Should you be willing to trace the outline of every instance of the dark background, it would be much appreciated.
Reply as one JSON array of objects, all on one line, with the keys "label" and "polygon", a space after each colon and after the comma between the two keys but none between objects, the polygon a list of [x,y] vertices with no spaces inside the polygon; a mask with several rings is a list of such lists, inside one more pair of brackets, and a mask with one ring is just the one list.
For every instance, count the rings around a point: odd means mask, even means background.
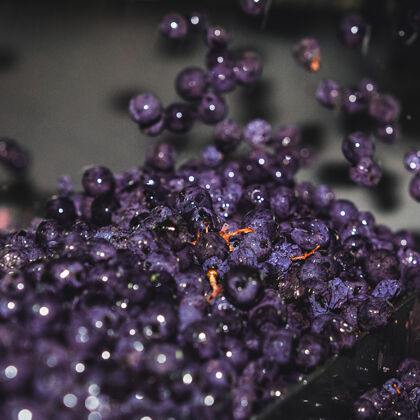
[{"label": "dark background", "polygon": [[[142,163],[147,145],[156,140],[143,136],[127,115],[128,98],[142,91],[153,91],[167,104],[177,99],[173,86],[175,75],[186,65],[204,65],[205,46],[196,34],[174,48],[158,35],[157,26],[163,14],[172,11],[206,10],[213,23],[225,25],[232,32],[234,48],[249,48],[258,50],[264,58],[264,70],[262,80],[252,89],[239,88],[227,97],[231,117],[243,124],[253,117],[267,118],[274,126],[285,124],[301,124],[304,132],[304,142],[316,149],[317,158],[313,169],[300,172],[299,179],[326,183],[335,188],[339,197],[352,198],[362,210],[372,210],[380,222],[389,224],[393,229],[408,228],[419,230],[419,204],[410,199],[407,189],[410,176],[403,168],[402,157],[410,147],[419,147],[420,123],[419,40],[410,46],[393,41],[391,34],[391,24],[396,15],[394,1],[279,1],[272,4],[264,28],[260,19],[244,15],[235,1],[106,1],[60,2],[1,0],[0,5],[0,135],[14,138],[32,152],[33,163],[28,181],[15,184],[6,173],[0,173],[0,206],[12,201],[16,207],[32,207],[54,191],[59,173],[69,173],[78,189],[84,166],[102,163],[117,172]],[[347,181],[347,165],[341,153],[341,141],[344,134],[357,129],[370,129],[365,120],[344,117],[340,111],[330,111],[319,106],[314,95],[318,82],[324,78],[332,78],[344,85],[357,84],[365,75],[378,80],[381,91],[393,93],[400,99],[403,111],[401,117],[402,135],[395,145],[385,145],[377,140],[377,155],[384,168],[384,179],[376,189],[368,190],[355,186]],[[342,46],[337,37],[337,23],[346,10],[357,10],[363,4],[362,11],[373,25],[367,53]],[[308,74],[294,62],[290,52],[292,45],[302,36],[314,36],[319,40],[322,51],[322,69],[316,74]],[[204,145],[211,142],[211,128],[197,123],[194,130],[186,136],[178,137],[165,133],[157,139],[175,142],[182,160],[195,153]]]}]

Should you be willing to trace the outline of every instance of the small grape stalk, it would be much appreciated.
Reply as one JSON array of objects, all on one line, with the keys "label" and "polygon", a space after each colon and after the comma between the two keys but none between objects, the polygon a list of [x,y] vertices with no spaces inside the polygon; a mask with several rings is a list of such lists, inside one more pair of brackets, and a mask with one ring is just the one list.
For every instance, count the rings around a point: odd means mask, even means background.
[{"label": "small grape stalk", "polygon": [[[239,229],[232,232],[227,232],[228,224],[225,223],[222,228],[218,233],[226,242],[229,248],[229,250],[231,253],[234,249],[230,242],[230,237],[235,235],[251,233],[255,233],[255,231],[250,227]],[[210,296],[206,298],[207,302],[211,303],[210,302],[223,291],[223,287],[217,283],[218,271],[213,269],[207,271],[207,275],[210,285],[212,288],[212,292]],[[198,239],[201,237],[200,232],[197,232],[197,240],[190,242],[192,245],[196,245]],[[205,233],[209,233],[209,223],[204,221],[205,229]]]},{"label": "small grape stalk", "polygon": [[320,247],[320,245],[317,245],[315,248],[308,252],[306,252],[303,254],[299,256],[294,257],[290,257],[291,262],[292,261],[301,260],[306,260],[308,257],[313,255]]}]

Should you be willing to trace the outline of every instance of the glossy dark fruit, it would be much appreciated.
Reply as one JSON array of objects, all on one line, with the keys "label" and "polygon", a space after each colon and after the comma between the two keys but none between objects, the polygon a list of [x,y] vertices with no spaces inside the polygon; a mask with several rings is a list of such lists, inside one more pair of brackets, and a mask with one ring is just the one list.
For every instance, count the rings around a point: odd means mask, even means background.
[{"label": "glossy dark fruit", "polygon": [[105,167],[99,166],[88,169],[84,172],[82,180],[82,184],[87,194],[94,197],[110,195],[114,192],[115,186],[115,182],[114,177],[111,171]]},{"label": "glossy dark fruit", "polygon": [[244,310],[248,310],[257,304],[262,297],[263,286],[262,285],[260,273],[253,267],[242,265],[230,268],[232,269],[224,276],[223,281],[224,293],[228,301],[232,303],[236,307]]}]

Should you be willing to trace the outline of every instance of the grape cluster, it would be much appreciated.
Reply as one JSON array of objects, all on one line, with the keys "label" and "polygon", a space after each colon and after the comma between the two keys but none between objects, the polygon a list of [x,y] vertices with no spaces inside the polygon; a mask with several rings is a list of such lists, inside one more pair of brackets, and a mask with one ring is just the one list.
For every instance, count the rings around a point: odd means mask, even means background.
[{"label": "grape cluster", "polygon": [[396,372],[396,376],[386,381],[380,389],[374,388],[361,395],[354,405],[356,419],[361,420],[388,419],[395,419],[399,418],[409,420],[413,420],[417,419],[420,412],[420,362],[415,359],[408,358],[403,360]]},{"label": "grape cluster", "polygon": [[[399,132],[396,122],[399,116],[400,108],[398,101],[390,94],[382,94],[378,92],[375,82],[369,79],[363,79],[357,88],[341,88],[337,82],[329,79],[320,82],[316,92],[316,97],[321,105],[334,110],[340,105],[344,112],[350,115],[365,112],[374,120],[376,127],[376,133],[377,137],[387,143],[393,143],[397,137]],[[342,148],[344,156],[352,165],[349,171],[350,179],[357,184],[367,187],[371,187],[378,184],[382,176],[382,171],[373,158],[374,144],[368,135],[359,131],[350,134],[344,138]]]},{"label": "grape cluster", "polygon": [[316,96],[320,104],[330,109],[334,109],[340,106],[345,113],[350,115],[362,113],[367,113],[375,124],[375,132],[379,139],[387,143],[393,143],[398,135],[398,126],[396,125],[400,112],[400,107],[398,101],[391,95],[378,92],[376,83],[369,79],[362,79],[357,87],[346,87],[342,88],[337,82],[328,79],[320,82],[317,89]]},{"label": "grape cluster", "polygon": [[[29,229],[1,235],[0,282],[0,388],[1,392],[0,417],[6,419],[154,419],[171,418],[246,419],[289,390],[329,357],[353,346],[359,332],[385,325],[392,313],[391,303],[403,292],[420,286],[420,258],[413,236],[407,231],[394,232],[376,223],[371,213],[358,210],[350,201],[337,199],[328,187],[296,182],[294,175],[302,163],[299,148],[299,129],[288,125],[275,130],[264,120],[253,120],[243,129],[229,119],[215,125],[214,144],[204,148],[202,156],[177,167],[174,146],[158,142],[148,150],[145,165],[116,175],[104,167],[89,167],[82,176],[83,191],[74,188],[67,177],[60,178],[58,194],[46,203],[46,219],[34,220]],[[247,148],[246,154],[231,154],[243,140]],[[360,153],[355,149],[348,149],[349,157]]]},{"label": "grape cluster", "polygon": [[164,108],[157,97],[149,93],[142,93],[132,99],[129,105],[129,111],[132,118],[139,126],[143,133],[150,136],[156,136],[162,133],[165,129],[173,133],[182,134],[190,130],[197,119],[206,124],[215,124],[225,119],[228,113],[228,106],[223,95],[234,90],[239,85],[246,86],[251,85],[257,81],[262,72],[262,64],[258,55],[252,51],[235,52],[229,48],[230,40],[230,35],[224,27],[215,25],[209,25],[207,17],[199,12],[190,14],[189,19],[177,13],[172,13],[165,16],[159,26],[160,32],[169,39],[178,40],[186,36],[189,28],[198,30],[201,34],[206,45],[209,49],[206,55],[206,70],[199,67],[187,67],[178,74],[175,81],[175,88],[179,96],[187,102],[172,103]]}]

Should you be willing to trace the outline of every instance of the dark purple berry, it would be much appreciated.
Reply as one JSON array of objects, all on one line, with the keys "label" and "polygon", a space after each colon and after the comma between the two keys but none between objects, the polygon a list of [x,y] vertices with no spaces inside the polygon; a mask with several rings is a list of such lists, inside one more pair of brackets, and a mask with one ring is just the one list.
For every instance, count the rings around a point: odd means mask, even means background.
[{"label": "dark purple berry", "polygon": [[406,153],[404,157],[404,165],[407,170],[414,173],[420,173],[420,150],[414,150]]},{"label": "dark purple berry", "polygon": [[190,25],[190,27],[196,30],[202,31],[208,28],[208,17],[205,13],[198,11],[194,11],[189,14],[188,18]]},{"label": "dark purple berry", "polygon": [[211,48],[219,48],[224,47],[228,44],[229,40],[229,36],[227,30],[221,26],[212,26],[207,29],[206,37],[206,41],[207,45]]},{"label": "dark purple berry", "polygon": [[351,181],[352,180],[357,184],[367,187],[372,187],[377,185],[381,179],[382,175],[381,169],[373,159],[369,157],[362,157],[356,165],[350,168],[349,173]]},{"label": "dark purple berry", "polygon": [[369,103],[369,114],[377,121],[381,123],[389,123],[396,120],[398,118],[400,110],[399,104],[393,96],[388,94],[377,94],[372,96]]},{"label": "dark purple berry", "polygon": [[265,12],[267,5],[267,1],[265,0],[241,0],[241,7],[244,12],[249,15],[256,16],[263,14]]},{"label": "dark purple berry", "polygon": [[344,17],[341,21],[339,26],[340,36],[344,44],[351,46],[357,46],[362,43],[367,31],[367,25],[365,19],[361,16],[356,14],[352,14]]},{"label": "dark purple berry", "polygon": [[410,182],[409,187],[409,192],[412,198],[417,201],[420,202],[420,174],[415,174],[417,175],[414,175]]},{"label": "dark purple berry", "polygon": [[206,93],[202,98],[198,106],[198,115],[204,123],[209,124],[215,124],[223,120],[226,116],[228,111],[228,107],[223,97],[213,93]]},{"label": "dark purple berry", "polygon": [[358,420],[375,420],[377,417],[377,412],[374,405],[368,400],[364,399],[360,399],[354,404],[355,418]]},{"label": "dark purple berry", "polygon": [[177,13],[171,13],[166,15],[165,15],[159,25],[159,29],[161,33],[165,36],[170,39],[180,39],[184,38],[187,34],[188,29],[188,25],[185,18],[181,15]]},{"label": "dark purple berry", "polygon": [[369,256],[365,263],[365,270],[367,275],[369,279],[372,283],[376,284],[382,280],[393,279],[399,279],[399,261],[394,253],[384,249],[379,249],[372,252]]},{"label": "dark purple berry", "polygon": [[296,363],[303,367],[310,368],[318,365],[321,361],[325,359],[328,353],[324,341],[317,335],[307,334],[302,336],[299,342],[297,349]]},{"label": "dark purple berry", "polygon": [[206,74],[201,68],[195,67],[188,67],[180,72],[177,77],[175,83],[176,91],[183,99],[188,100],[199,100],[203,96],[207,89],[207,79]]},{"label": "dark purple berry", "polygon": [[82,184],[87,194],[94,197],[104,196],[113,194],[115,187],[115,182],[114,177],[111,171],[105,167],[99,166],[88,169],[84,172],[82,180]]},{"label": "dark purple berry", "polygon": [[194,123],[195,118],[192,110],[190,106],[185,104],[179,103],[175,103],[168,106],[165,110],[165,128],[174,133],[179,134],[185,133],[189,131],[192,127]]},{"label": "dark purple berry", "polygon": [[300,65],[308,70],[315,72],[319,70],[321,57],[320,48],[319,44],[317,40],[313,38],[302,38],[298,43],[293,46],[292,52],[295,59]]},{"label": "dark purple berry", "polygon": [[172,170],[175,164],[176,157],[176,153],[175,149],[172,145],[165,143],[157,143],[149,147],[146,158],[146,163],[154,168],[159,170],[166,171]]},{"label": "dark purple berry", "polygon": [[357,89],[353,88],[344,88],[342,95],[342,109],[348,114],[354,114],[359,113],[365,110],[367,106],[367,102],[365,97],[362,92]]},{"label": "dark purple berry", "polygon": [[129,111],[132,119],[138,123],[142,126],[147,126],[152,124],[156,122],[161,117],[162,113],[162,107],[160,101],[153,95],[148,93],[140,94],[132,99],[129,104]]},{"label": "dark purple berry", "polygon": [[233,68],[234,73],[237,80],[239,84],[245,85],[249,85],[255,83],[259,78],[262,72],[262,63],[260,58],[255,52],[251,51],[247,51],[240,54],[235,60]]},{"label": "dark purple berry", "polygon": [[368,98],[372,97],[377,91],[377,86],[376,82],[370,79],[366,78],[362,79],[358,86],[359,90],[362,94],[364,97]]},{"label": "dark purple berry", "polygon": [[336,107],[339,101],[340,87],[337,82],[329,79],[320,82],[317,89],[316,93],[316,97],[320,103],[322,105],[329,108],[333,108]]},{"label": "dark purple berry", "polygon": [[399,134],[399,128],[397,124],[393,123],[388,123],[386,124],[379,124],[376,128],[376,136],[385,143],[390,144],[394,143],[397,138],[398,138]]},{"label": "dark purple berry", "polygon": [[241,143],[242,130],[237,123],[230,119],[227,119],[217,124],[214,130],[214,141],[216,146],[220,151],[225,152],[229,152],[234,150]]},{"label": "dark purple berry", "polygon": [[357,164],[362,158],[367,157],[371,157],[374,152],[374,144],[369,136],[362,132],[357,131],[346,136],[343,140],[342,145],[342,150],[345,157],[350,163]]},{"label": "dark purple berry", "polygon": [[203,148],[202,156],[204,164],[210,167],[216,167],[222,162],[223,158],[223,154],[214,146],[207,146],[204,150]]},{"label": "dark purple berry", "polygon": [[244,138],[250,145],[255,146],[259,146],[268,143],[271,137],[271,125],[266,121],[262,119],[254,119],[248,123],[244,129]]},{"label": "dark purple berry", "polygon": [[105,226],[111,224],[112,220],[112,213],[115,206],[112,200],[107,197],[98,197],[93,200],[91,207],[91,218],[92,222],[99,226]]},{"label": "dark purple berry", "polygon": [[241,265],[230,268],[232,269],[223,277],[223,286],[224,294],[229,302],[239,309],[248,310],[257,304],[262,297],[263,289],[260,274],[256,268],[244,265]]},{"label": "dark purple berry", "polygon": [[74,204],[72,200],[66,197],[59,197],[51,199],[47,202],[46,207],[46,214],[47,218],[53,219],[61,224],[66,225],[72,224],[76,217],[76,213]]},{"label": "dark purple berry", "polygon": [[236,86],[236,79],[232,68],[228,65],[221,63],[222,64],[217,64],[209,70],[208,76],[209,82],[213,89],[217,92],[228,92],[233,90]]}]

